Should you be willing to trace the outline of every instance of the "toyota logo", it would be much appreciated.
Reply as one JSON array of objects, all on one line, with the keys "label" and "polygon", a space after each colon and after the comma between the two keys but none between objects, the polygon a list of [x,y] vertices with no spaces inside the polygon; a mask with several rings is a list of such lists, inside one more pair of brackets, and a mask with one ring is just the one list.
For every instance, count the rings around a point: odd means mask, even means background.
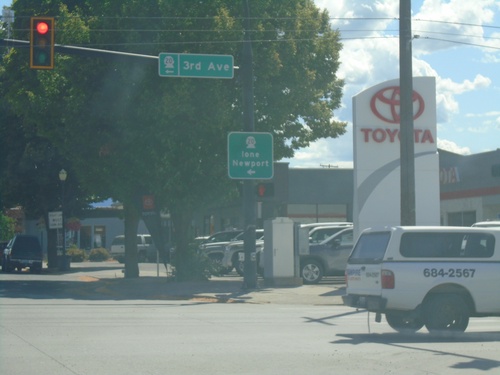
[{"label": "toyota logo", "polygon": [[[396,86],[390,86],[382,89],[373,95],[370,102],[370,106],[373,114],[381,120],[389,123],[396,124],[400,124],[400,87]],[[414,107],[414,120],[421,116],[424,111],[425,105],[424,101],[421,95],[415,91],[413,91],[412,100],[413,103],[417,103],[417,109],[415,114],[415,104]]]}]

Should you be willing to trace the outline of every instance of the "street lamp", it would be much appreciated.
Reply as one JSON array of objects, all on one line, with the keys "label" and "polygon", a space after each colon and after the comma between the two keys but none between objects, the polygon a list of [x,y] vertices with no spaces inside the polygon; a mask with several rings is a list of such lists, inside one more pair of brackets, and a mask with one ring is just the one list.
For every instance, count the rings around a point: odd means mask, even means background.
[{"label": "street lamp", "polygon": [[59,172],[59,178],[61,182],[62,193],[61,198],[62,223],[63,244],[62,255],[64,264],[65,264],[66,248],[66,238],[64,220],[64,198],[65,194],[64,187],[67,176],[67,172],[63,169]]}]

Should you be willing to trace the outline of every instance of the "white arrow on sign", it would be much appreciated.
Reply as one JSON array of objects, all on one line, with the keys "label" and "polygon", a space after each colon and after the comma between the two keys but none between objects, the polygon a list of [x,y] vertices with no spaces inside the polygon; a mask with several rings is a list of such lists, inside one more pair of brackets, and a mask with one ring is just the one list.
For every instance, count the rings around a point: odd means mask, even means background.
[{"label": "white arrow on sign", "polygon": [[256,173],[254,170],[251,169],[247,171],[247,174],[252,175]]}]

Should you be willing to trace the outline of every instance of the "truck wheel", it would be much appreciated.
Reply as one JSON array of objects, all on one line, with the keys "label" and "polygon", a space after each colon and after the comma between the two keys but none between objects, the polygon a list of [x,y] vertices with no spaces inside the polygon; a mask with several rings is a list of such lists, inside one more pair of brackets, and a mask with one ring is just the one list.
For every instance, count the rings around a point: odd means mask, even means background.
[{"label": "truck wheel", "polygon": [[462,332],[466,330],[469,320],[469,309],[462,297],[456,294],[437,294],[432,296],[431,296],[424,306],[424,312],[425,326],[431,333],[448,332]]},{"label": "truck wheel", "polygon": [[313,259],[309,259],[302,262],[301,267],[301,276],[305,284],[317,284],[322,279],[323,275],[323,269],[321,264],[317,261]]},{"label": "truck wheel", "polygon": [[2,263],[2,268],[3,272],[9,273],[13,271],[14,269],[10,263],[10,261],[6,258],[5,257]]},{"label": "truck wheel", "polygon": [[406,314],[400,314],[386,313],[386,318],[387,322],[390,326],[390,327],[399,332],[404,333],[414,333],[420,329],[424,326],[424,322],[420,318],[416,317],[411,317]]}]

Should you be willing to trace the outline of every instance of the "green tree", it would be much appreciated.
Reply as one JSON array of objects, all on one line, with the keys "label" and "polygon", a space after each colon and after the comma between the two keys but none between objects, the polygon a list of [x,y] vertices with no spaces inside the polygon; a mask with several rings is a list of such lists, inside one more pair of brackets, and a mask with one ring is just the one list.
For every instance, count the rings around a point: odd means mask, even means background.
[{"label": "green tree", "polygon": [[0,214],[0,241],[8,241],[14,236],[15,232],[15,220],[1,213]]},{"label": "green tree", "polygon": [[[63,155],[73,162],[75,172],[84,187],[98,195],[110,196],[125,203],[126,277],[138,276],[135,239],[140,210],[137,197],[145,192],[155,194],[158,204],[170,211],[174,222],[179,274],[188,278],[188,224],[195,209],[207,203],[223,199],[234,190],[234,183],[227,178],[227,132],[242,130],[242,88],[237,69],[233,80],[159,78],[157,62],[58,55],[54,71],[28,71],[26,51],[14,51],[6,56],[6,72],[15,71],[19,81],[9,82],[16,90],[9,91],[9,99],[17,113],[57,146]],[[251,2],[251,28],[254,56],[255,130],[273,132],[276,159],[293,156],[295,150],[321,138],[339,136],[345,132],[345,124],[332,121],[333,111],[339,107],[343,82],[336,77],[340,50],[339,35],[330,28],[328,14],[316,8],[312,0],[293,0],[285,2],[255,0]],[[38,8],[38,14],[56,13],[57,43],[131,52],[156,56],[162,51],[233,55],[237,67],[242,61],[242,3],[231,0],[216,0],[208,2],[185,2],[182,7],[177,0],[135,0],[124,3],[120,0],[87,0],[78,7],[69,1],[50,1]],[[32,1],[19,0],[14,3],[17,39],[26,39]],[[40,112],[46,115],[42,118],[36,116]]]},{"label": "green tree", "polygon": [[[55,146],[48,139],[38,136],[32,127],[24,126],[22,119],[12,115],[7,102],[1,102],[0,107],[0,182],[1,202],[0,209],[22,206],[27,217],[33,219],[39,219],[43,218],[47,228],[48,238],[48,258],[50,267],[56,264],[56,234],[48,230],[48,212],[61,209],[62,201],[62,189],[58,174],[63,167],[69,172],[69,178],[65,183],[64,206],[67,217],[76,216],[88,206],[89,200],[80,187],[78,181],[72,171],[71,163],[62,157]],[[0,94],[4,86],[0,85]]]},{"label": "green tree", "polygon": [[[10,101],[4,100],[0,102],[0,202],[0,209],[22,206],[27,217],[31,219],[43,219],[46,225],[48,236],[48,260],[51,267],[57,265],[56,259],[57,253],[57,237],[55,232],[48,230],[48,212],[61,209],[62,190],[58,175],[59,171],[64,167],[71,175],[66,183],[65,202],[65,210],[68,216],[78,216],[80,211],[88,206],[89,200],[80,188],[78,181],[72,171],[71,163],[62,156],[55,145],[48,139],[40,135],[37,130],[26,117],[16,115]],[[6,70],[0,65],[0,96],[5,99],[14,88],[6,78]]]}]

